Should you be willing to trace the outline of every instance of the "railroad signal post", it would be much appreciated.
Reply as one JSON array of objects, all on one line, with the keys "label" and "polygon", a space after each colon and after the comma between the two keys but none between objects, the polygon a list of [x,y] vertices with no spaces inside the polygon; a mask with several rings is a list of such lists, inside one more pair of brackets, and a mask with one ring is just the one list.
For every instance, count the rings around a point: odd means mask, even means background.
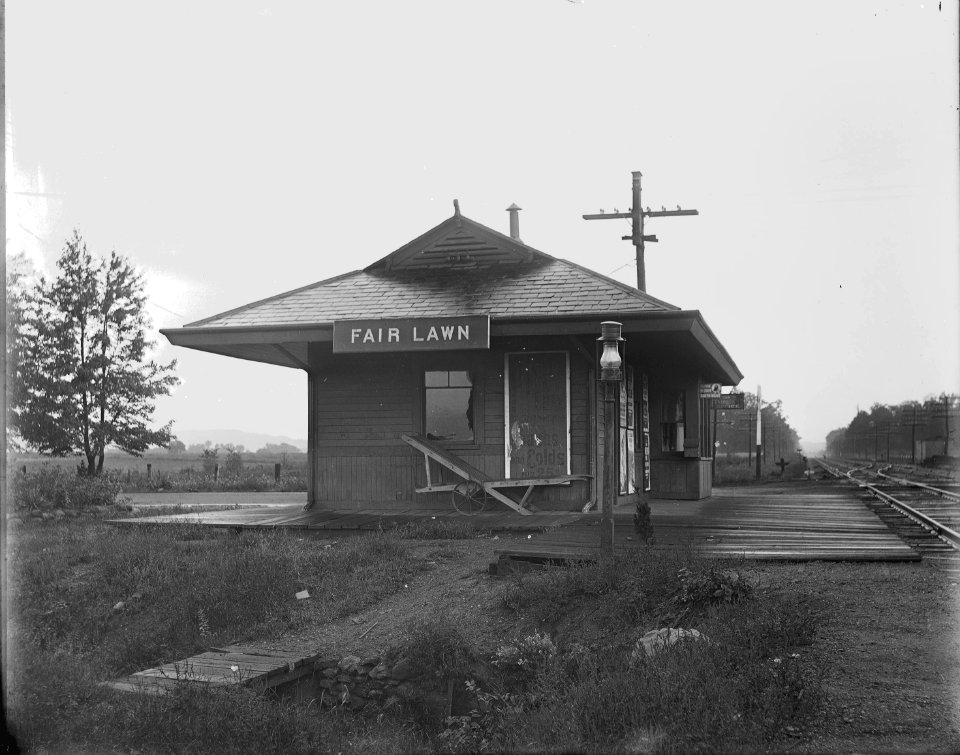
[{"label": "railroad signal post", "polygon": [[651,211],[649,207],[643,209],[641,205],[641,181],[642,175],[640,171],[632,171],[632,205],[629,212],[620,212],[615,209],[613,213],[605,213],[602,209],[599,214],[583,214],[583,219],[587,220],[610,219],[630,219],[632,223],[632,235],[623,236],[621,240],[630,240],[636,248],[637,288],[641,291],[646,291],[645,267],[644,253],[645,249],[645,242],[658,242],[656,235],[644,235],[644,217],[661,217],[695,215],[699,214],[696,209],[683,209],[678,205],[676,210],[667,210],[663,207],[658,211]]}]

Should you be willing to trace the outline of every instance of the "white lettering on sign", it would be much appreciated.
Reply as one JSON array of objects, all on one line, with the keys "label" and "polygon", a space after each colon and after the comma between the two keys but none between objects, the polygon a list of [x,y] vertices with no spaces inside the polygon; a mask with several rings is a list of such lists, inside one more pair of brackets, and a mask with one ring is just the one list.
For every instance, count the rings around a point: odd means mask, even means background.
[{"label": "white lettering on sign", "polygon": [[351,329],[351,343],[385,343],[400,343],[401,339],[400,334],[400,329],[395,327],[386,328],[386,340],[384,337],[384,328],[377,328],[375,332],[372,328],[363,329],[355,328]]},{"label": "white lettering on sign", "polygon": [[484,316],[466,316],[459,318],[438,316],[434,318],[389,319],[384,321],[368,320],[338,321],[334,323],[334,352],[351,351],[360,352],[398,351],[406,349],[421,350],[466,349],[489,348],[489,319]]}]

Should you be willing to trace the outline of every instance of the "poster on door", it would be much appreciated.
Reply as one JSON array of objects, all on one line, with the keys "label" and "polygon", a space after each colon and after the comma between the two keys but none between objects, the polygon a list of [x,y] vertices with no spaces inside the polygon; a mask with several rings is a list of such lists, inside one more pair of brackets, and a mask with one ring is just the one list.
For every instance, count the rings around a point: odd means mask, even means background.
[{"label": "poster on door", "polygon": [[641,375],[641,420],[643,452],[643,478],[641,482],[642,488],[645,492],[651,491],[651,471],[650,438],[649,397],[649,393],[648,378],[646,374]]},{"label": "poster on door", "polygon": [[629,367],[625,370],[624,380],[620,384],[619,419],[620,423],[619,432],[619,493],[624,495],[636,492],[635,449],[634,437],[636,430],[634,426],[635,413],[632,406],[634,399],[634,390],[633,386],[634,378],[633,369]]},{"label": "poster on door", "polygon": [[508,429],[509,436],[508,477],[513,478],[533,478],[568,474],[567,354],[563,352],[507,354]]}]

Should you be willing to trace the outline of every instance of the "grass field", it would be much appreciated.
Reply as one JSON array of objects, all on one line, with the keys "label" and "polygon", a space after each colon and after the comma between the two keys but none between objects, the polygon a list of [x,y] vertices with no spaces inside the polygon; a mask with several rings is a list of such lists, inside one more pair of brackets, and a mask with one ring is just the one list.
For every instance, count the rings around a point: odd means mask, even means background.
[{"label": "grass field", "polygon": [[[204,470],[204,460],[198,454],[170,454],[166,452],[154,452],[140,457],[120,453],[106,454],[104,466],[105,471],[125,475],[129,472],[135,474],[146,474],[148,464],[154,474],[177,474],[189,471],[199,472]],[[9,458],[9,468],[13,471],[26,469],[30,473],[42,467],[52,467],[75,471],[82,461],[82,457],[50,457],[33,454],[12,454]],[[306,453],[301,454],[288,454],[285,459],[269,457],[259,457],[254,454],[243,454],[243,467],[253,469],[265,473],[272,474],[276,463],[285,462],[284,466],[293,469],[306,468]]]},{"label": "grass field", "polygon": [[[463,639],[461,619],[437,610],[422,618],[412,638],[394,652],[412,658],[426,687],[456,685],[461,703],[449,720],[434,715],[429,695],[408,695],[400,712],[370,719],[256,692],[183,688],[163,699],[115,694],[96,683],[167,661],[180,660],[208,646],[273,637],[287,629],[347,616],[400,590],[423,569],[435,569],[439,550],[454,558],[456,543],[477,533],[414,527],[327,543],[286,533],[219,534],[194,526],[113,529],[92,518],[21,522],[13,534],[12,647],[10,726],[27,751],[254,752],[541,751],[756,751],[788,727],[805,723],[819,701],[817,681],[791,651],[811,641],[817,626],[816,608],[804,600],[757,598],[744,580],[683,550],[643,550],[618,565],[616,583],[608,584],[595,566],[558,569],[491,583],[500,599],[484,609],[498,614],[501,644],[493,655]],[[650,627],[697,625],[710,639],[651,657],[637,652],[636,637]],[[307,610],[293,596],[303,588],[317,598]]]},{"label": "grass field", "polygon": [[[164,453],[155,453],[140,457],[118,454],[106,455],[103,474],[118,482],[123,492],[189,491],[195,492],[232,491],[306,491],[306,454],[291,454],[275,459],[249,454],[244,455],[238,459],[218,459],[219,468],[214,470],[214,462],[196,455],[172,455]],[[53,473],[70,474],[78,473],[81,457],[54,458],[20,454],[11,456],[9,467],[11,476],[19,475],[34,476]],[[276,475],[278,463],[280,475],[278,480]]]},{"label": "grass field", "polygon": [[[274,749],[310,750],[322,723],[280,701],[242,691],[217,695],[188,689],[164,703],[116,694],[98,687],[98,682],[192,655],[211,646],[271,636],[308,619],[294,593],[307,588],[313,596],[309,615],[342,616],[396,591],[421,565],[401,538],[382,535],[351,539],[331,548],[281,532],[230,536],[189,525],[145,529],[109,527],[94,520],[30,521],[13,532],[12,608],[8,722],[25,749],[49,748],[53,752],[80,752],[105,749],[254,750],[254,741]],[[250,741],[251,727],[266,726]]]}]

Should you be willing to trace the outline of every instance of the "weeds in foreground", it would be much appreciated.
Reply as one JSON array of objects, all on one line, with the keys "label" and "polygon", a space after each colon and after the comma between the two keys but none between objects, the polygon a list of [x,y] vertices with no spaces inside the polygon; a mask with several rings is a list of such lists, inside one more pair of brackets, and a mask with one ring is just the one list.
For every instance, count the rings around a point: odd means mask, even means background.
[{"label": "weeds in foreground", "polygon": [[429,517],[424,517],[406,523],[397,527],[394,531],[398,537],[405,539],[451,540],[470,539],[484,536],[489,531],[482,529],[478,529],[472,522],[461,519]]},{"label": "weeds in foreground", "polygon": [[[407,658],[418,684],[405,698],[401,718],[361,719],[341,710],[329,712],[247,689],[214,690],[184,684],[169,697],[117,696],[96,686],[99,681],[132,669],[141,645],[154,648],[147,665],[186,657],[196,649],[179,643],[217,644],[301,621],[302,612],[340,616],[395,590],[414,567],[406,542],[392,533],[355,538],[333,545],[281,533],[226,537],[196,526],[128,530],[75,522],[27,524],[17,537],[14,647],[10,719],[23,747],[36,751],[90,750],[287,752],[504,751],[754,751],[766,749],[790,727],[803,728],[820,702],[820,682],[806,667],[803,647],[815,639],[819,618],[817,605],[801,596],[757,594],[738,570],[722,569],[681,549],[646,548],[618,564],[616,584],[608,585],[592,565],[521,575],[503,586],[503,604],[509,613],[555,624],[506,636],[490,656],[470,644],[452,619],[437,615],[422,622],[406,645],[392,654]],[[703,633],[704,641],[685,640],[650,657],[633,653],[639,636],[676,620]],[[313,595],[309,607],[292,599],[294,591],[307,587]]]},{"label": "weeds in foreground", "polygon": [[[322,714],[314,704],[306,705],[246,687],[214,688],[187,683],[178,686],[167,696],[123,694],[87,687],[85,678],[68,676],[60,682],[77,697],[82,696],[82,703],[63,710],[57,719],[48,722],[43,731],[48,742],[69,742],[69,749],[54,745],[51,751],[90,752],[112,751],[147,752],[205,752],[362,753],[431,752],[427,738],[410,724],[393,718],[371,721],[336,709]],[[15,725],[13,732],[23,745],[36,747],[39,739],[30,731]]]},{"label": "weeds in foreground", "polygon": [[25,473],[19,470],[10,476],[13,510],[22,513],[45,511],[60,509],[67,511],[79,511],[94,507],[113,506],[122,487],[117,480],[107,475],[90,477],[57,467],[44,466],[33,472]]},{"label": "weeds in foreground", "polygon": [[[76,520],[59,523],[36,522],[24,525],[17,531],[11,560],[16,566],[11,595],[12,630],[11,709],[8,716],[31,748],[44,742],[95,741],[98,728],[114,729],[117,725],[110,706],[103,705],[91,718],[87,712],[91,701],[99,699],[98,682],[166,662],[180,660],[212,646],[276,634],[315,613],[331,619],[347,615],[397,590],[420,565],[402,540],[385,534],[352,538],[327,548],[319,541],[280,532],[246,533],[240,536],[224,535],[196,525],[174,525],[150,528],[115,528],[92,522]],[[308,588],[311,600],[297,601],[294,593]]]},{"label": "weeds in foreground", "polygon": [[[813,676],[797,650],[813,641],[820,618],[815,604],[801,597],[756,597],[749,582],[737,570],[723,570],[692,555],[650,549],[618,565],[618,582],[606,590],[595,565],[518,576],[504,588],[504,607],[542,622],[562,619],[553,638],[537,633],[502,646],[492,664],[503,672],[497,678],[472,678],[464,688],[473,697],[469,712],[451,717],[441,742],[453,752],[488,752],[529,748],[558,752],[755,750],[808,722],[820,704],[820,680]],[[703,640],[683,640],[652,655],[634,653],[636,640],[648,630],[668,625],[674,619],[700,630]],[[613,638],[588,647],[572,639],[583,634],[583,617],[593,615],[595,624],[613,631]]]}]

